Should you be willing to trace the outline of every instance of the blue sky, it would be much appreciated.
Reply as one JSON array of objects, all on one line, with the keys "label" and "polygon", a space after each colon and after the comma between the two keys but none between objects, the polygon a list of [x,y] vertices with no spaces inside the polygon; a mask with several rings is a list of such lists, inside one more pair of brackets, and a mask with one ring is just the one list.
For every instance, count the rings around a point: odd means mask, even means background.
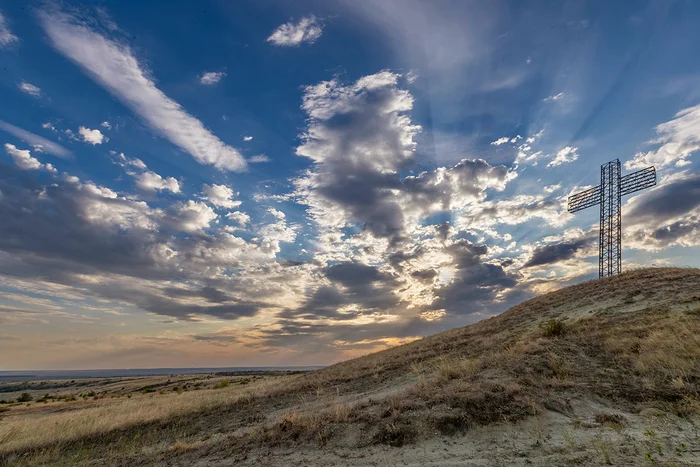
[{"label": "blue sky", "polygon": [[597,276],[597,208],[570,215],[565,206],[567,195],[598,183],[599,165],[619,157],[626,173],[655,164],[659,186],[623,200],[623,269],[649,265],[699,265],[700,182],[695,153],[700,147],[700,69],[694,48],[700,38],[700,6],[693,2],[431,2],[378,0],[374,2],[12,2],[0,0],[0,240],[0,369],[327,364],[488,317],[534,295]]}]

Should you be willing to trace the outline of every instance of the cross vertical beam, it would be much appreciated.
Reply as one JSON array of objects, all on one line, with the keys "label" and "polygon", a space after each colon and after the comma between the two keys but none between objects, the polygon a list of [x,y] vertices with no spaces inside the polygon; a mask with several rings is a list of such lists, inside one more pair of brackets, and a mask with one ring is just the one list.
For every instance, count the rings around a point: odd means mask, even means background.
[{"label": "cross vertical beam", "polygon": [[621,260],[621,197],[652,186],[656,185],[656,172],[653,166],[638,171],[621,177],[621,162],[617,159],[601,166],[601,181],[600,185],[570,196],[568,200],[568,212],[573,213],[600,204],[599,255],[599,278],[618,274],[622,271]]},{"label": "cross vertical beam", "polygon": [[601,178],[600,225],[599,234],[600,238],[599,259],[599,277],[603,277],[615,275],[621,273],[621,192],[620,188],[621,173],[619,160],[615,160],[601,166]]}]

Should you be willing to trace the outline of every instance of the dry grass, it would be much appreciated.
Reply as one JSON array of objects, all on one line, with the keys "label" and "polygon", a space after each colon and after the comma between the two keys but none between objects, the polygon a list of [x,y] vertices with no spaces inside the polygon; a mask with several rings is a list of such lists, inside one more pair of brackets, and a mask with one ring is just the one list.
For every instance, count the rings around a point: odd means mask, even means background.
[{"label": "dry grass", "polygon": [[[241,432],[216,449],[247,449],[253,446],[308,442],[322,446],[340,442],[352,430],[355,445],[378,443],[399,445],[439,433],[450,435],[480,424],[518,420],[540,412],[543,408],[566,412],[559,400],[572,396],[603,398],[630,410],[655,406],[687,417],[700,413],[700,315],[692,311],[700,306],[700,270],[670,268],[632,271],[616,277],[584,283],[529,300],[497,317],[333,366],[302,376],[277,377],[251,383],[182,393],[137,395],[130,399],[106,399],[43,404],[29,418],[13,406],[0,425],[0,463],[12,453],[20,455],[42,452],[42,463],[50,463],[75,450],[75,442],[88,443],[90,456],[108,456],[98,450],[108,434],[138,429],[151,436],[147,443],[162,444],[167,432],[168,440],[158,459],[215,449],[208,440],[212,431]],[[171,422],[178,419],[189,428],[187,436],[153,422]],[[138,465],[144,443],[128,452]],[[617,423],[607,418],[600,423]]]},{"label": "dry grass", "polygon": [[126,429],[136,425],[161,421],[194,413],[209,412],[219,407],[228,406],[250,400],[255,392],[258,396],[278,387],[277,378],[269,378],[247,386],[230,387],[223,390],[195,391],[163,395],[157,394],[142,395],[131,398],[105,399],[93,404],[80,401],[68,405],[57,411],[46,411],[40,416],[22,416],[21,412],[16,415],[6,417],[0,425],[0,454],[38,448],[51,444],[64,444],[80,439]]}]

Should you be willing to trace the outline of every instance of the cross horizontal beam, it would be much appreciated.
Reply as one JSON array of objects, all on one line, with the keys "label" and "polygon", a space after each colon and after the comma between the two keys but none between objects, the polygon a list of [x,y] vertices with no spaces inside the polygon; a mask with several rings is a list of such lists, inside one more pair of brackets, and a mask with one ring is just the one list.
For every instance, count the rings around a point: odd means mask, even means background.
[{"label": "cross horizontal beam", "polygon": [[571,213],[574,213],[592,206],[600,204],[601,196],[601,188],[600,185],[580,192],[569,197],[567,210]]},{"label": "cross horizontal beam", "polygon": [[620,178],[620,197],[656,185],[656,176],[655,167],[651,166],[629,174]]}]

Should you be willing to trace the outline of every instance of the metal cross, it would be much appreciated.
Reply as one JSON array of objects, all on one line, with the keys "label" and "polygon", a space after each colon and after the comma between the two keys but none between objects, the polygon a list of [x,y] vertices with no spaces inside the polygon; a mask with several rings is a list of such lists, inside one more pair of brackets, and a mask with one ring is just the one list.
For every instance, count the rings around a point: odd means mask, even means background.
[{"label": "metal cross", "polygon": [[625,176],[621,176],[620,160],[616,159],[601,166],[601,181],[600,185],[570,196],[568,200],[568,212],[573,213],[600,204],[599,255],[599,277],[611,276],[621,273],[621,197],[652,186],[656,185],[656,172],[653,166],[632,173]]}]

